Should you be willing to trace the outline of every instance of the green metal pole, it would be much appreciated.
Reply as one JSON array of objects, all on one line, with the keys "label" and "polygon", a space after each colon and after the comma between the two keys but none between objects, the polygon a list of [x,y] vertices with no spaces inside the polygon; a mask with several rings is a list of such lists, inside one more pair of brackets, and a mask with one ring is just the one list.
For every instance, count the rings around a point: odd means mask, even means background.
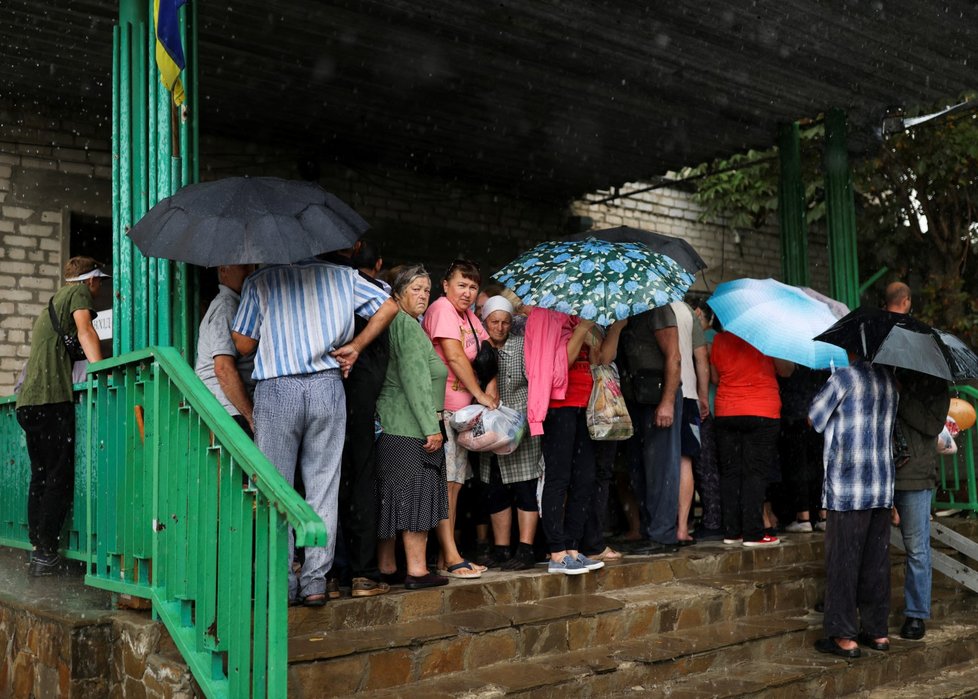
[{"label": "green metal pole", "polygon": [[121,29],[117,25],[113,30],[112,102],[112,158],[111,162],[112,172],[112,225],[113,237],[112,241],[113,289],[113,313],[112,351],[115,356],[120,355],[121,323],[122,276],[120,267],[122,230],[120,212],[120,154],[121,150],[120,133],[120,63]]},{"label": "green metal pole", "polygon": [[780,125],[778,143],[780,166],[779,193],[778,205],[782,248],[782,273],[785,283],[800,286],[808,286],[808,250],[805,194],[801,174],[800,131],[797,123]]},{"label": "green metal pole", "polygon": [[[118,319],[119,334],[118,353],[125,353],[133,350],[133,286],[132,243],[125,233],[132,224],[131,189],[131,158],[132,154],[131,111],[131,24],[124,21],[120,25],[119,76],[118,101],[119,165],[116,171],[118,176],[113,188],[117,198],[118,223],[115,227],[118,233],[118,259],[114,261],[114,268],[119,276]],[[120,7],[125,8],[126,2]]]},{"label": "green metal pole", "polygon": [[827,114],[825,120],[825,145],[824,160],[826,201],[832,289],[832,295],[853,309],[859,307],[858,263],[856,245],[856,219],[851,171],[848,159],[845,111],[833,108]]}]

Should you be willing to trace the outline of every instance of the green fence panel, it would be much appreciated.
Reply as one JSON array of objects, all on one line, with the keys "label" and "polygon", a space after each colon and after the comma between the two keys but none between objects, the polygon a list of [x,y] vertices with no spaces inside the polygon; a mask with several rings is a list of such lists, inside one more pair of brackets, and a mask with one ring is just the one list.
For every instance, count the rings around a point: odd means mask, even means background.
[{"label": "green fence panel", "polygon": [[[963,436],[958,438],[958,450],[956,454],[941,457],[937,485],[934,496],[934,509],[954,509],[967,510],[978,514],[978,489],[975,472],[975,432],[977,427],[962,431]],[[978,408],[978,390],[969,386],[954,386],[950,391],[952,395],[967,401],[974,407]]]},{"label": "green fence panel", "polygon": [[[27,500],[31,472],[24,434],[16,419],[14,396],[0,398],[0,443],[3,456],[0,465],[0,545],[30,550],[31,546],[28,535]],[[69,513],[61,536],[62,552],[68,559],[87,560],[88,545],[86,532],[90,531],[86,521],[89,476],[85,471],[87,445],[84,439],[76,438],[73,443],[75,454],[75,478],[73,506]],[[86,384],[77,384],[75,390],[76,435],[84,435],[88,416]]]}]

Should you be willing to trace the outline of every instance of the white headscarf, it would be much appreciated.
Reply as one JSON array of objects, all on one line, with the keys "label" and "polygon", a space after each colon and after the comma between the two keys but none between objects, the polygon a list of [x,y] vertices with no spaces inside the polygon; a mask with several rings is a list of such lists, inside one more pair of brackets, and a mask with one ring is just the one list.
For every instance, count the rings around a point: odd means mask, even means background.
[{"label": "white headscarf", "polygon": [[498,295],[488,299],[482,308],[482,320],[485,321],[492,312],[499,311],[503,311],[512,316],[514,312],[514,308],[511,302],[502,296]]}]

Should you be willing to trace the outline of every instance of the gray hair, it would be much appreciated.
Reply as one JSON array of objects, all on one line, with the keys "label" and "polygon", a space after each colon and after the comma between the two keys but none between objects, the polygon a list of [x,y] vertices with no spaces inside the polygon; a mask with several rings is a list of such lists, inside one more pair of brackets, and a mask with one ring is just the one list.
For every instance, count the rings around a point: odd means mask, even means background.
[{"label": "gray hair", "polygon": [[396,274],[391,283],[393,296],[397,297],[401,296],[406,288],[418,277],[427,277],[430,281],[430,275],[426,270],[423,265],[418,264],[414,265],[406,266]]}]

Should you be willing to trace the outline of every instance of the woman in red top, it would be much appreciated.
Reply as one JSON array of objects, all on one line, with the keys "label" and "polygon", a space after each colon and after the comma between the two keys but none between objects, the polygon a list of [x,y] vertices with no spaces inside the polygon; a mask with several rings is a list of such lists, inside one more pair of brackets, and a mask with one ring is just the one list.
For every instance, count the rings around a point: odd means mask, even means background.
[{"label": "woman in red top", "polygon": [[765,534],[762,513],[769,472],[777,458],[777,441],[779,433],[781,404],[777,376],[789,376],[795,367],[792,363],[765,356],[742,339],[728,332],[721,332],[715,336],[711,351],[711,377],[717,388],[715,404],[715,426],[720,468],[720,482],[724,543],[739,543],[742,539],[744,546],[763,546],[779,544],[779,538]]},{"label": "woman in red top", "polygon": [[595,461],[593,448],[586,422],[586,411],[593,384],[590,368],[590,358],[600,350],[600,345],[589,347],[584,342],[595,323],[570,316],[567,321],[574,328],[565,349],[569,367],[566,393],[563,399],[551,399],[543,426],[544,483],[541,499],[542,526],[549,544],[550,556],[548,572],[572,575],[585,573],[603,567],[603,562],[587,558],[577,550],[583,535],[595,482]]}]

